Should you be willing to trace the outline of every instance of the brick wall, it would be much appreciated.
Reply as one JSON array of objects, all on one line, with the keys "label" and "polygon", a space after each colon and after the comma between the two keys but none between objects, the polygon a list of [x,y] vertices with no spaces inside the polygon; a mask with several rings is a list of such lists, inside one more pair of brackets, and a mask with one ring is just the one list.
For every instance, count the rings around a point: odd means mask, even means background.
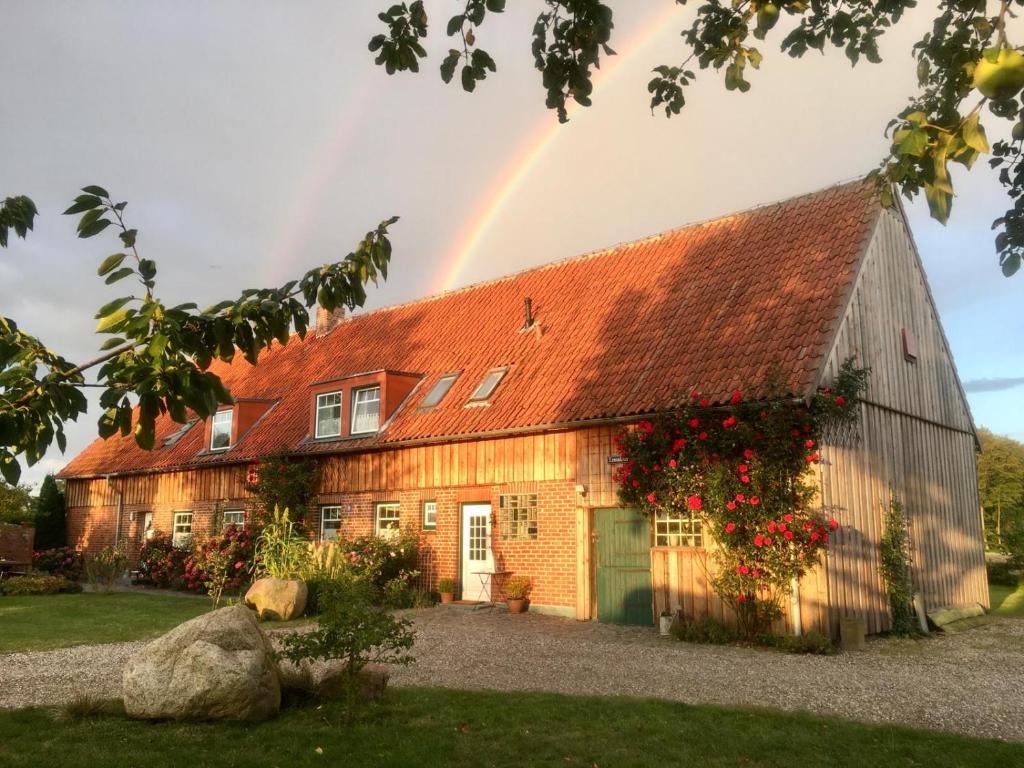
[{"label": "brick wall", "polygon": [[31,525],[0,523],[0,558],[14,561],[31,563],[32,556],[35,528]]}]

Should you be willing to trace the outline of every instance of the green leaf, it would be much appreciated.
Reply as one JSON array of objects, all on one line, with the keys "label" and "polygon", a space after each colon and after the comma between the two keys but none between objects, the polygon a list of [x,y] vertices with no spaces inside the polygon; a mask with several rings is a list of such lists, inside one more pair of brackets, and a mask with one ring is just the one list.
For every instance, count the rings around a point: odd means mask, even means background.
[{"label": "green leaf", "polygon": [[126,343],[125,338],[115,337],[111,337],[105,341],[100,347],[100,351],[107,351],[113,349]]},{"label": "green leaf", "polygon": [[1021,256],[1015,253],[1004,257],[1001,261],[1001,271],[1005,277],[1011,277],[1021,268],[1022,262]]},{"label": "green leaf", "polygon": [[96,328],[96,333],[105,333],[125,320],[129,310],[122,308],[102,318]]},{"label": "green leaf", "polygon": [[473,70],[470,65],[465,65],[462,70],[461,77],[462,85],[464,90],[471,93],[475,90],[476,84],[476,80],[474,76]]},{"label": "green leaf", "polygon": [[104,280],[105,284],[110,285],[126,277],[135,273],[133,269],[129,267],[122,267],[111,274]]},{"label": "green leaf", "polygon": [[153,338],[149,345],[148,352],[149,356],[154,360],[159,359],[163,354],[169,342],[169,339],[166,335],[158,333]]},{"label": "green leaf", "polygon": [[987,153],[991,150],[984,127],[980,122],[980,116],[977,111],[968,117],[964,122],[962,128],[962,137],[965,144],[980,153]]},{"label": "green leaf", "polygon": [[76,197],[73,204],[63,212],[63,215],[72,215],[95,209],[103,204],[99,197],[92,195],[87,195],[83,194]]},{"label": "green leaf", "polygon": [[101,307],[97,312],[94,317],[98,319],[105,317],[118,310],[132,300],[132,297],[120,297],[109,302]]},{"label": "green leaf", "polygon": [[918,127],[912,129],[899,131],[893,136],[896,143],[896,155],[908,155],[916,157],[921,157],[925,155],[927,151],[929,142],[929,135],[927,131]]},{"label": "green leaf", "polygon": [[102,187],[94,185],[90,185],[82,188],[82,191],[95,196],[109,198],[110,196],[108,192]]},{"label": "green leaf", "polygon": [[97,270],[97,275],[102,276],[110,272],[121,264],[128,255],[124,253],[116,253],[106,257]]},{"label": "green leaf", "polygon": [[101,218],[85,226],[79,226],[78,238],[87,238],[92,237],[106,229],[112,223],[108,220]]}]

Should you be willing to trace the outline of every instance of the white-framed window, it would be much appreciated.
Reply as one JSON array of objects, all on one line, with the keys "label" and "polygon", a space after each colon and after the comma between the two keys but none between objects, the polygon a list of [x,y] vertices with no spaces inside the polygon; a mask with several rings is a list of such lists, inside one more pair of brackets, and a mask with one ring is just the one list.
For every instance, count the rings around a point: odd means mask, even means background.
[{"label": "white-framed window", "polygon": [[487,373],[471,396],[468,402],[476,402],[485,401],[489,399],[507,372],[508,368],[492,369]]},{"label": "white-framed window", "polygon": [[451,388],[458,377],[458,374],[448,374],[443,376],[438,380],[427,394],[421,403],[420,407],[424,409],[432,408],[438,405]]},{"label": "white-framed window", "polygon": [[176,547],[180,548],[189,546],[192,538],[192,531],[193,513],[189,511],[175,512],[173,516],[172,539],[172,544]]},{"label": "white-framed window", "polygon": [[232,525],[242,528],[245,524],[245,509],[234,509],[223,511],[222,529],[226,529]]},{"label": "white-framed window", "polygon": [[215,413],[212,420],[210,450],[215,451],[225,450],[230,448],[233,416],[233,411],[230,409],[219,411]]},{"label": "white-framed window", "polygon": [[342,508],[339,506],[322,506],[321,511],[320,537],[322,541],[328,541],[337,539],[341,523]]},{"label": "white-framed window", "polygon": [[375,386],[354,390],[352,394],[352,400],[351,435],[374,432],[379,428],[380,412],[380,386]]},{"label": "white-framed window", "polygon": [[319,438],[340,436],[341,432],[342,404],[342,391],[319,394],[316,399],[316,414],[315,437]]},{"label": "white-framed window", "polygon": [[423,501],[423,528],[426,530],[432,530],[436,529],[437,521],[437,505],[436,501]]},{"label": "white-framed window", "polygon": [[702,528],[700,518],[695,516],[691,516],[681,511],[672,511],[658,510],[655,516],[655,546],[664,547],[702,547]]},{"label": "white-framed window", "polygon": [[383,538],[394,538],[398,536],[400,531],[399,503],[395,502],[388,502],[376,504],[376,517],[375,526],[376,534]]},{"label": "white-framed window", "polygon": [[153,528],[154,512],[144,512],[141,519],[142,521],[140,528],[141,533],[141,537],[144,541],[150,539],[155,532]]}]

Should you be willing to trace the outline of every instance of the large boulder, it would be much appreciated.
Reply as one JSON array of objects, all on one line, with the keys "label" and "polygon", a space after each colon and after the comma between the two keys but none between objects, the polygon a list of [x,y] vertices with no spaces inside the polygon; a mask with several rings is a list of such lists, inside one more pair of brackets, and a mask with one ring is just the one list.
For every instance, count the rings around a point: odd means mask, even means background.
[{"label": "large boulder", "polygon": [[123,674],[123,695],[126,712],[131,717],[147,719],[201,720],[212,719],[259,721],[274,717],[280,708],[280,683],[271,645],[251,611],[242,606],[233,606],[214,611],[184,623],[144,647],[129,659]]},{"label": "large boulder", "polygon": [[[341,700],[346,698],[347,670],[347,663],[339,660],[296,663],[284,661],[279,666],[282,689],[294,691],[324,699],[334,699]],[[359,692],[364,700],[378,700],[382,698],[391,675],[386,668],[380,665],[368,664],[359,671]]]},{"label": "large boulder", "polygon": [[307,586],[303,580],[288,580],[266,577],[257,580],[246,593],[244,601],[255,609],[260,619],[289,620],[301,616],[305,610],[308,594]]}]

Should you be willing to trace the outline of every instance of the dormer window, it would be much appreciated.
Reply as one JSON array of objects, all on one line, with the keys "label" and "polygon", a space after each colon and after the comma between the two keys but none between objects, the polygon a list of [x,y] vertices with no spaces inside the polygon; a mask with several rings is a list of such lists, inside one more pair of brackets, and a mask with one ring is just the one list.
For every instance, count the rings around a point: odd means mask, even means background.
[{"label": "dormer window", "polygon": [[352,390],[352,412],[350,433],[354,435],[374,432],[378,430],[380,422],[380,385]]},{"label": "dormer window", "polygon": [[426,395],[420,406],[423,409],[433,408],[438,405],[452,387],[459,374],[448,374],[440,378]]},{"label": "dormer window", "polygon": [[315,438],[337,437],[341,435],[342,412],[342,391],[319,394],[316,399],[316,419]]},{"label": "dormer window", "polygon": [[233,410],[229,409],[219,411],[213,415],[211,430],[210,451],[220,451],[227,450],[231,445],[231,439],[233,416]]},{"label": "dormer window", "polygon": [[502,368],[489,371],[473,393],[469,400],[470,403],[481,402],[489,399],[507,372],[508,368]]}]

